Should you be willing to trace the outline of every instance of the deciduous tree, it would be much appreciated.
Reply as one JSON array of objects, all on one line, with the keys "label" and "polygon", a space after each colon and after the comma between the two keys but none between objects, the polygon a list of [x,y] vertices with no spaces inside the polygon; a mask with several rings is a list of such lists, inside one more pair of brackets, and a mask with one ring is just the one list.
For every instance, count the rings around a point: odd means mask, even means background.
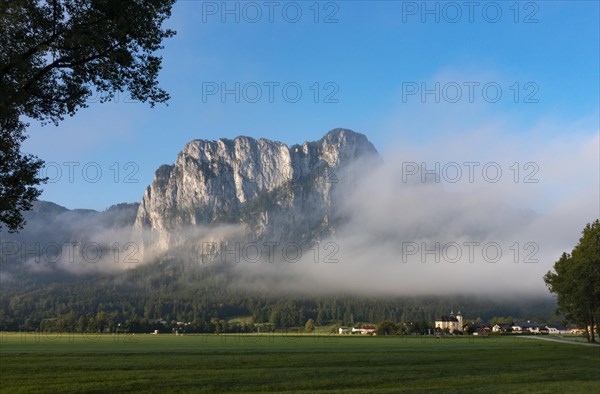
[{"label": "deciduous tree", "polygon": [[27,210],[40,193],[35,187],[44,181],[36,175],[43,163],[37,158],[21,153],[20,144],[25,138],[25,117],[45,123],[51,122],[57,124],[67,115],[74,115],[79,108],[87,107],[88,98],[97,93],[100,103],[112,99],[116,92],[129,91],[134,100],[154,104],[166,102],[170,96],[158,86],[157,78],[161,67],[161,57],[155,55],[164,39],[175,34],[172,30],[162,28],[163,23],[170,15],[174,0],[14,0],[0,2],[0,128],[2,140],[0,149],[0,220],[13,232],[23,226],[22,210]]},{"label": "deciduous tree", "polygon": [[308,319],[305,325],[305,332],[307,333],[311,333],[313,332],[315,328],[314,321],[311,317],[310,319]]},{"label": "deciduous tree", "polygon": [[584,326],[586,330],[588,341],[595,342],[595,331],[598,331],[598,322],[600,318],[600,223],[598,219],[591,224],[588,223],[582,232],[582,236],[570,255],[564,252],[554,266],[554,272],[550,271],[543,277],[550,291],[556,295],[559,312],[563,313],[567,321]]},{"label": "deciduous tree", "polygon": [[396,335],[398,331],[398,326],[393,322],[389,320],[385,320],[378,324],[377,329],[376,331],[377,335]]}]

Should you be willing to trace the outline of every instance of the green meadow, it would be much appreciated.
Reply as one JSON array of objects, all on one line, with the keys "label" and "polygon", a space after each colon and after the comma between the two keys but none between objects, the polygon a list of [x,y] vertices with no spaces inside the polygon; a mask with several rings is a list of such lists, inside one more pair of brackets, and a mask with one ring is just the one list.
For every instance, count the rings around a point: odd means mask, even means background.
[{"label": "green meadow", "polygon": [[74,392],[213,392],[384,393],[440,391],[445,393],[486,392],[571,392],[595,392],[600,386],[600,348],[511,337],[390,337],[291,335],[278,334],[226,335],[109,335],[0,333],[0,389],[1,393]]}]

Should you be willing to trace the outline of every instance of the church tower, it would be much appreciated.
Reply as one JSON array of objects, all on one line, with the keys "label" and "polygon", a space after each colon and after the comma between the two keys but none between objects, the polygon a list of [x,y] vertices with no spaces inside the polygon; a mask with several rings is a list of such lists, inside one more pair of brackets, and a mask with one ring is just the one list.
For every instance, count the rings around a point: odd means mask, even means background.
[{"label": "church tower", "polygon": [[459,331],[463,332],[463,318],[461,314],[460,310],[459,310],[456,316],[456,317],[458,321],[459,327]]}]

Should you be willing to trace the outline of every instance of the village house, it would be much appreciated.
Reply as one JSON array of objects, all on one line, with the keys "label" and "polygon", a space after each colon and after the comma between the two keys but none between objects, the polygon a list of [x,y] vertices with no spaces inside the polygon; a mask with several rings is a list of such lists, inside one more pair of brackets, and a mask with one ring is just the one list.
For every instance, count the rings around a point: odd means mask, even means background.
[{"label": "village house", "polygon": [[512,332],[512,324],[495,324],[492,328],[492,332],[497,333],[503,333]]},{"label": "village house", "polygon": [[357,328],[353,326],[351,333],[354,334],[360,334],[364,335],[368,334],[375,335],[376,330],[375,326],[366,325]]},{"label": "village house", "polygon": [[496,324],[490,329],[495,333],[513,333],[517,334],[521,333],[550,334],[556,335],[561,334],[568,334],[569,330],[563,326],[555,324],[541,324],[529,321],[522,321],[518,322],[513,322],[509,324]]},{"label": "village house", "polygon": [[529,326],[529,323],[527,322],[513,322],[511,325],[511,329],[513,333],[519,333],[526,332]]},{"label": "village house", "polygon": [[529,332],[537,334],[548,334],[549,332],[545,325],[533,325],[528,328],[528,330]]},{"label": "village house", "polygon": [[492,330],[488,324],[482,323],[468,322],[463,325],[463,329],[462,332],[466,334],[471,334],[476,336],[480,335],[483,336],[487,336]]},{"label": "village house", "polygon": [[554,325],[546,325],[546,329],[547,329],[549,334],[554,335],[563,334],[567,334],[569,330],[565,327],[560,325],[552,324]]},{"label": "village house", "polygon": [[348,328],[344,327],[340,327],[338,330],[338,333],[341,334],[350,334],[350,330]]},{"label": "village house", "polygon": [[524,333],[545,334],[549,334],[549,329],[544,325],[529,321],[524,322],[513,322],[511,325],[512,332],[517,334]]}]

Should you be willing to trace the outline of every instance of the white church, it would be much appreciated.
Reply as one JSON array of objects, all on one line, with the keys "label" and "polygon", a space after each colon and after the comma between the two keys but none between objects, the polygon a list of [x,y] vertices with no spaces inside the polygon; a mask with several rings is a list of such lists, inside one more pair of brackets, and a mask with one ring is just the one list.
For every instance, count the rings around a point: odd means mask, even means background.
[{"label": "white church", "polygon": [[435,328],[443,331],[447,329],[450,332],[463,332],[463,318],[461,314],[460,309],[456,315],[455,315],[453,311],[450,312],[450,315],[446,315],[442,316],[435,321]]}]

